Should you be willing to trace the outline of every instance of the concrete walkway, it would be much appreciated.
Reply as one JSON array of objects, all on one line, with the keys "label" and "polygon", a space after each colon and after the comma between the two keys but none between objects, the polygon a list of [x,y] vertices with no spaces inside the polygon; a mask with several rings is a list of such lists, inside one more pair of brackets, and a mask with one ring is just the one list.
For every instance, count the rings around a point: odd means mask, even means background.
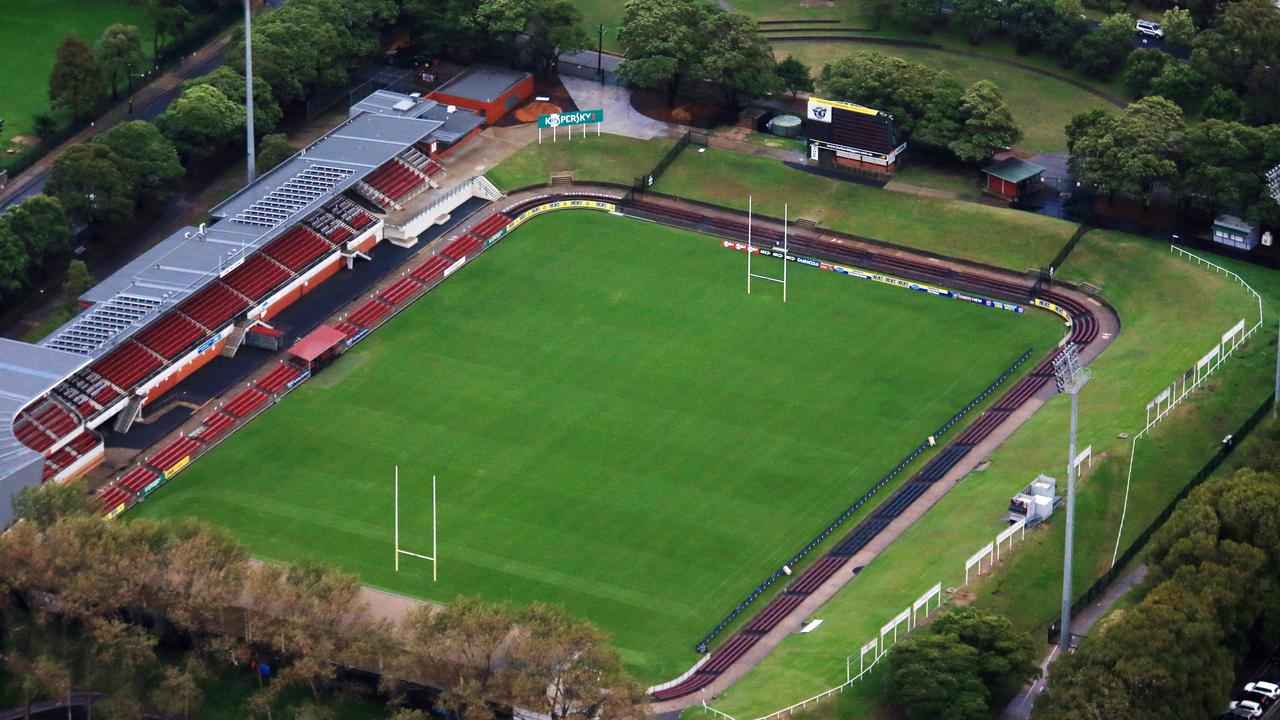
[{"label": "concrete walkway", "polygon": [[602,130],[606,132],[645,140],[666,135],[672,126],[645,116],[633,108],[630,101],[630,92],[627,88],[591,80],[561,74],[560,79],[579,109],[589,109],[604,108],[605,118]]},{"label": "concrete walkway", "polygon": [[[1096,622],[1122,597],[1135,585],[1139,583],[1145,578],[1148,569],[1145,564],[1135,568],[1114,582],[1097,602],[1086,608],[1078,615],[1071,620],[1073,635],[1085,635]],[[1055,645],[1048,655],[1040,663],[1040,677],[1020,691],[1000,715],[1001,720],[1027,720],[1030,716],[1035,700],[1047,685],[1050,665],[1056,660],[1060,653],[1060,646]]]}]

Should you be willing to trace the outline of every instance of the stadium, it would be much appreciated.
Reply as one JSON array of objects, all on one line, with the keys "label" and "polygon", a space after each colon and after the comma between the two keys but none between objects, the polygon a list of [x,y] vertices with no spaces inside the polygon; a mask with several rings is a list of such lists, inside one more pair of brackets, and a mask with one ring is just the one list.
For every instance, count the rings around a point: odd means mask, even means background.
[{"label": "stadium", "polygon": [[[554,598],[613,632],[625,661],[648,681],[654,701],[687,701],[722,677],[741,675],[743,657],[817,606],[873,555],[878,539],[934,501],[939,481],[965,474],[1053,392],[1051,357],[1064,340],[1094,358],[1120,328],[1114,311],[1096,298],[1038,276],[947,259],[844,234],[624,187],[570,183],[502,193],[482,176],[451,178],[449,155],[480,132],[480,113],[381,90],[352,107],[347,121],[217,207],[208,225],[183,229],[83,295],[84,312],[37,345],[0,340],[0,491],[87,475],[133,433],[141,451],[96,490],[104,514],[200,516],[229,527],[265,559],[321,559],[357,572],[372,586],[441,602],[466,593],[522,601]],[[441,581],[433,584],[426,565],[392,571],[391,472],[397,464],[403,475],[404,543],[421,547],[431,535],[429,477],[441,479]],[[163,408],[199,378],[238,362],[239,375],[207,395],[184,424],[140,423],[147,408]],[[747,256],[761,274],[790,272],[788,302],[770,282],[743,288]]]}]

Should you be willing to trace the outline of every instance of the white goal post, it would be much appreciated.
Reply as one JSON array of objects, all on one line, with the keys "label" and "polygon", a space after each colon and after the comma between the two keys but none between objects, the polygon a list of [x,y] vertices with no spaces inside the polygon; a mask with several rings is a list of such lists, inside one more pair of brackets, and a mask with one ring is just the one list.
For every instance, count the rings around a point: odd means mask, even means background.
[{"label": "white goal post", "polygon": [[432,562],[433,582],[438,580],[437,511],[437,481],[436,476],[432,475],[432,545],[431,556],[402,549],[400,545],[400,531],[399,476],[398,464],[395,468],[394,481],[394,563],[395,571],[399,572],[401,554],[426,560]]},{"label": "white goal post", "polygon": [[748,210],[747,253],[747,293],[751,295],[751,280],[754,278],[782,284],[783,303],[787,301],[787,279],[789,256],[788,227],[788,216],[789,210],[788,205],[784,203],[784,216],[782,258],[782,274],[780,278],[754,273],[752,269],[752,257],[754,250],[752,235],[753,213],[753,197],[749,195]]}]

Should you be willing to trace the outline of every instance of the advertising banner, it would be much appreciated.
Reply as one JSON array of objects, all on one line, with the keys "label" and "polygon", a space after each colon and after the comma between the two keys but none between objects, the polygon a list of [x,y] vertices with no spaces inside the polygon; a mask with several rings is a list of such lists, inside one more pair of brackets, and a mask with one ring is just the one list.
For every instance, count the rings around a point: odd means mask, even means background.
[{"label": "advertising banner", "polygon": [[121,503],[108,512],[104,517],[106,520],[111,520],[117,517],[124,511],[126,506],[125,503]]},{"label": "advertising banner", "polygon": [[191,457],[189,454],[178,461],[163,472],[162,477],[163,480],[167,480],[172,478],[187,466],[188,466],[191,461]]},{"label": "advertising banner", "polygon": [[546,114],[538,116],[538,128],[543,129],[598,123],[602,122],[604,118],[603,109],[593,109],[580,111]]}]

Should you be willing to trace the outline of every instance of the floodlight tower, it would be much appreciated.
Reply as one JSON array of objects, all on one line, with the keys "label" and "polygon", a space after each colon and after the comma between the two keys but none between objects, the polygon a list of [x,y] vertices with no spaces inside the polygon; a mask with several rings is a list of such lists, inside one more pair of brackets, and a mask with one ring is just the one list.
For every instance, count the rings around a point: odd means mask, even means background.
[{"label": "floodlight tower", "polygon": [[253,183],[256,179],[256,171],[254,127],[254,109],[251,37],[251,0],[244,0],[244,20],[246,102],[246,138],[247,160],[247,183]]},{"label": "floodlight tower", "polygon": [[1059,644],[1063,652],[1070,651],[1070,615],[1073,561],[1073,546],[1075,499],[1075,462],[1077,439],[1078,393],[1091,377],[1091,370],[1080,365],[1076,344],[1067,342],[1053,362],[1058,392],[1068,394],[1071,398],[1071,406],[1067,484],[1067,500],[1062,601]]}]

